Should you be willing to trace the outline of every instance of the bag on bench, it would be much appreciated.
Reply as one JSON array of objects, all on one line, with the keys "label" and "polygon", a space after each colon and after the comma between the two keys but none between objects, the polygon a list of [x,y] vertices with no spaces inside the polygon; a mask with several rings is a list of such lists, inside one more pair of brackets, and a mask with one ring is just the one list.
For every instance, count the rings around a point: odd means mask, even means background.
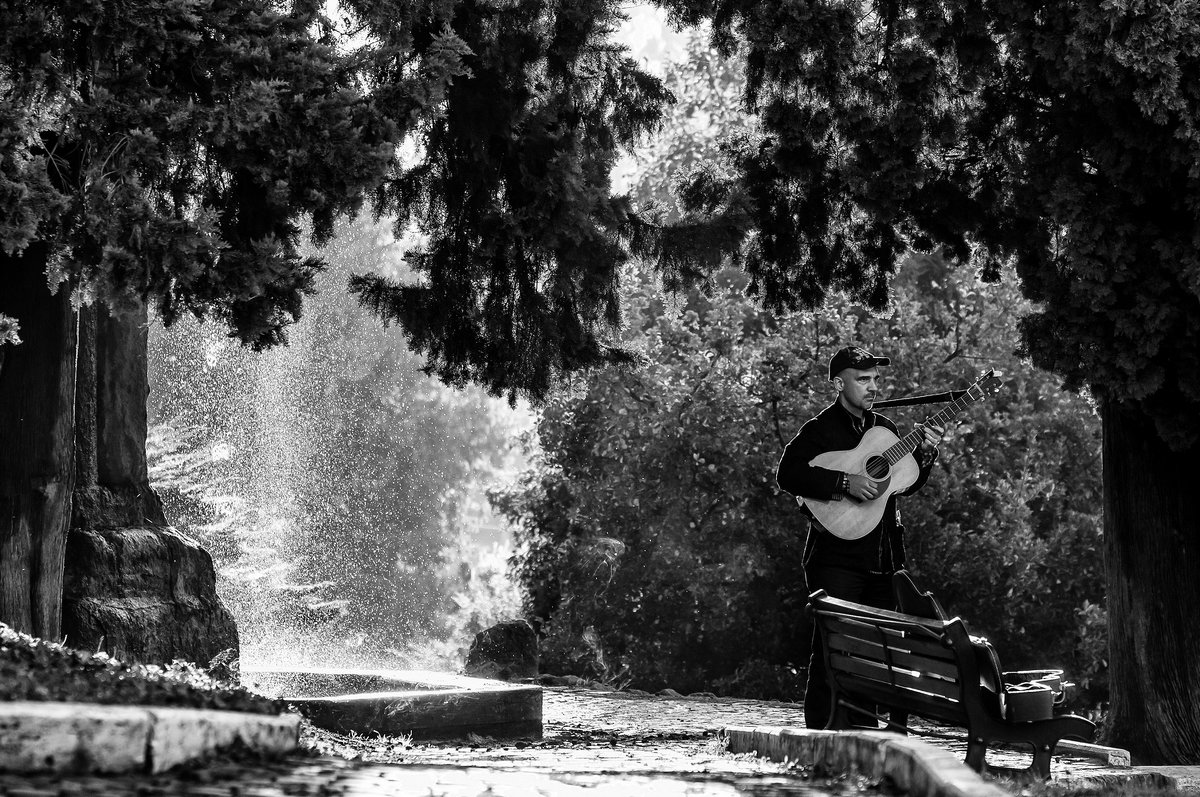
[{"label": "bag on bench", "polygon": [[[995,697],[997,714],[1011,721],[1030,721],[1050,718],[1053,714],[1053,706],[1064,703],[1067,688],[1075,685],[1062,680],[1063,671],[1058,669],[1001,672],[998,655],[985,637],[970,635],[979,667],[981,689]],[[907,571],[902,569],[893,574],[893,589],[900,612],[924,618],[946,621],[951,617],[932,593],[920,589]]]}]

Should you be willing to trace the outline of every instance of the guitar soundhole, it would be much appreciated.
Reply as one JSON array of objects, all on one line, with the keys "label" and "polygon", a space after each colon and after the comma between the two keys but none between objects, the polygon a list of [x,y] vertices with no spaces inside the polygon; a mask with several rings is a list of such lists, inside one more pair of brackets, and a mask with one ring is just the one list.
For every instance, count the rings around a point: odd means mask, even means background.
[{"label": "guitar soundhole", "polygon": [[880,480],[887,477],[890,469],[890,466],[886,458],[877,455],[869,458],[866,464],[866,474],[873,479]]}]

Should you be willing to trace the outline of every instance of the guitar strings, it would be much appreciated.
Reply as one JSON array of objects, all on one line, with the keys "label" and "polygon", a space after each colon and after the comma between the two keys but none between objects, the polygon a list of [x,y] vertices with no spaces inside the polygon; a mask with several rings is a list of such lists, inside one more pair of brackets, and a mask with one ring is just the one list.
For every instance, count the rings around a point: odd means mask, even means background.
[{"label": "guitar strings", "polygon": [[[884,451],[882,455],[892,465],[896,464],[905,456],[911,453],[919,444],[921,435],[919,430],[915,430],[905,435],[896,443]],[[950,406],[942,410],[927,420],[929,422],[944,424],[950,420],[970,403],[982,397],[982,390],[979,397],[972,393],[978,387],[978,383],[969,388],[964,396],[952,402]]]}]

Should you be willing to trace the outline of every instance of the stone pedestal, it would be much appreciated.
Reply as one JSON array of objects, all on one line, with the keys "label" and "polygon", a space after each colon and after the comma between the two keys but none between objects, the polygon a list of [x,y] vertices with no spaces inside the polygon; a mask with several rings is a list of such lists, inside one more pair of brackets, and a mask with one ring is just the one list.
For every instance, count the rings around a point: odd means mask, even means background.
[{"label": "stone pedestal", "polygon": [[214,570],[210,555],[191,539],[167,528],[118,528],[97,530],[72,529],[68,535],[62,627],[69,646],[89,650],[103,649],[122,660],[146,663],[167,663],[179,657],[205,666],[220,651],[239,647],[235,621],[216,595]]}]

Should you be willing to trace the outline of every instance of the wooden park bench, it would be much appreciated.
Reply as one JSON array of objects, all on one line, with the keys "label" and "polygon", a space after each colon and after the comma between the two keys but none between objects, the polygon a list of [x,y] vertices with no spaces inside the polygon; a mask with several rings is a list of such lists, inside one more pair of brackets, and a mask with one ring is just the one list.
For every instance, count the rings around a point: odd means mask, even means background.
[{"label": "wooden park bench", "polygon": [[810,595],[810,610],[821,638],[832,695],[831,714],[827,729],[848,729],[865,714],[878,719],[884,710],[896,715],[915,715],[943,724],[966,728],[968,748],[965,763],[982,773],[987,745],[996,742],[1027,744],[1033,748],[1032,771],[1043,778],[1049,778],[1051,757],[1058,742],[1067,736],[1090,742],[1096,726],[1087,719],[1073,715],[1051,716],[1025,721],[1011,719],[1016,696],[1007,694],[998,658],[986,640],[972,637],[961,618],[939,619],[888,611],[832,598],[822,590]]}]

